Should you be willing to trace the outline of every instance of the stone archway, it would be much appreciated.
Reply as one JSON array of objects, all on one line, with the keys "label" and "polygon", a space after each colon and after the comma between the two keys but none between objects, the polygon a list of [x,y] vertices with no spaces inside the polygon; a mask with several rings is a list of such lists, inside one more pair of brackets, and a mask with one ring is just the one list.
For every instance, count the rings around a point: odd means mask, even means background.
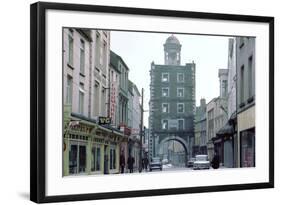
[{"label": "stone archway", "polygon": [[166,137],[162,140],[161,141],[159,144],[158,150],[158,154],[160,154],[160,149],[163,147],[164,143],[171,141],[176,141],[180,143],[183,147],[185,151],[185,166],[187,166],[188,152],[188,148],[187,148],[188,146],[186,141],[180,137],[178,136],[169,136],[167,137]]}]

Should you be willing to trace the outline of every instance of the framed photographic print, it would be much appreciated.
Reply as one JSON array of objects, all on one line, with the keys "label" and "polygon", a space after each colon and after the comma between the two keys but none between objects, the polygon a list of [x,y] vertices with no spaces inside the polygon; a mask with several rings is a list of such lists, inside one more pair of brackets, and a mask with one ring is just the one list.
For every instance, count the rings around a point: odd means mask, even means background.
[{"label": "framed photographic print", "polygon": [[36,203],[162,195],[267,188],[274,188],[274,17],[239,15],[105,6],[40,2],[31,5],[31,114],[30,199]]}]

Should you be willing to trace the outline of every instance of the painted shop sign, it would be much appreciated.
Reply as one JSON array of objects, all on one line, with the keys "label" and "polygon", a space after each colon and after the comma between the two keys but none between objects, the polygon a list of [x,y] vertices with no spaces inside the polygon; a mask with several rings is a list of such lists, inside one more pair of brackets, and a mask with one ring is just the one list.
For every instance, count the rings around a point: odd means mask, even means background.
[{"label": "painted shop sign", "polygon": [[110,125],[111,123],[111,118],[107,117],[99,117],[98,120],[99,125]]}]

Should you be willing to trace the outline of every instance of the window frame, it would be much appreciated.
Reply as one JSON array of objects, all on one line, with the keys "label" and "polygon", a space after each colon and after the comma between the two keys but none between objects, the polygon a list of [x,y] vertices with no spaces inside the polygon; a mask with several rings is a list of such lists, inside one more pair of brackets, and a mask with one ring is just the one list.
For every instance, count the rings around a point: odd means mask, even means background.
[{"label": "window frame", "polygon": [[[162,89],[162,95],[160,96],[165,97],[169,97],[169,87],[165,87],[163,88]],[[167,89],[167,96],[164,96],[163,93],[164,89]]]},{"label": "window frame", "polygon": [[[169,73],[165,72],[166,73],[162,73],[161,80],[161,82],[169,82],[169,76],[170,78]],[[167,75],[167,81],[164,80],[164,75]]]},{"label": "window frame", "polygon": [[[184,88],[180,87],[181,88],[177,88],[177,97],[179,97],[183,98],[184,97]],[[179,90],[182,90],[183,92],[182,91],[182,96],[179,96]]]},{"label": "window frame", "polygon": [[[185,104],[183,103],[177,103],[177,113],[184,113],[185,111]],[[182,105],[183,105],[183,111],[181,112],[179,112],[179,106]]]},{"label": "window frame", "polygon": [[[178,83],[182,83],[185,82],[184,73],[177,73],[177,81]],[[179,78],[179,77],[181,74],[183,78],[182,79],[181,81]]]}]

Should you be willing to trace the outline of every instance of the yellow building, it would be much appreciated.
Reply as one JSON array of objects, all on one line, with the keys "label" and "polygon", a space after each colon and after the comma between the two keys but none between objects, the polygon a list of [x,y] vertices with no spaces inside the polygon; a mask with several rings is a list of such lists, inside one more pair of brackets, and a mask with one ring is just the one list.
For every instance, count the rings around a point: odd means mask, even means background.
[{"label": "yellow building", "polygon": [[64,130],[63,147],[63,175],[66,176],[70,175],[91,174],[106,174],[119,173],[120,171],[119,162],[121,145],[127,142],[128,137],[125,136],[119,131],[99,125],[92,120],[81,117],[72,113],[66,111],[70,109],[65,108],[64,119],[65,126]]}]

